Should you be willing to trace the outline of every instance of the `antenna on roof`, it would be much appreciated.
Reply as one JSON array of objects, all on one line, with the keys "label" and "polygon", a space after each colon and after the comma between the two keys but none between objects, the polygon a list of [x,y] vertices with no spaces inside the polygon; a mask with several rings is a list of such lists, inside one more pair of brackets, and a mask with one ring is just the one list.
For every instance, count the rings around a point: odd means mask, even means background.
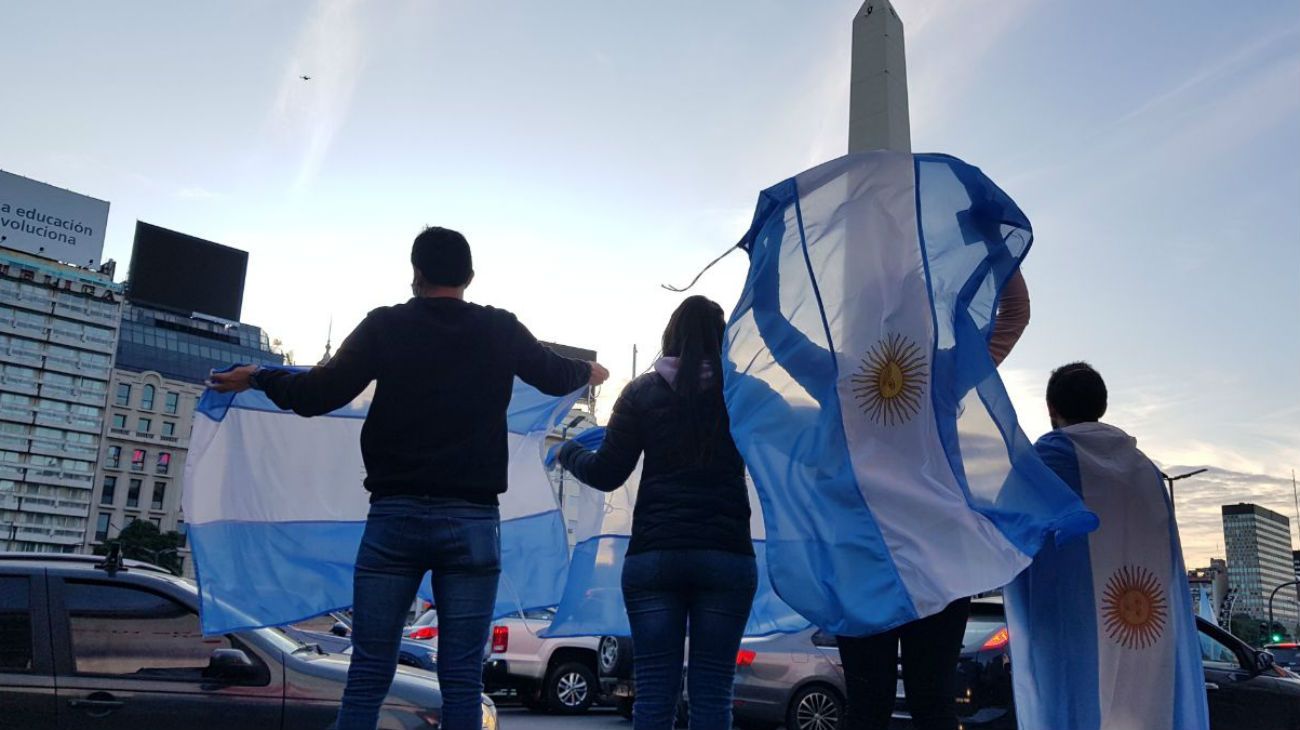
[{"label": "antenna on roof", "polygon": [[104,560],[95,564],[94,568],[103,570],[111,576],[115,575],[117,572],[127,570],[124,565],[121,549],[121,543],[116,541],[109,544],[108,553]]}]

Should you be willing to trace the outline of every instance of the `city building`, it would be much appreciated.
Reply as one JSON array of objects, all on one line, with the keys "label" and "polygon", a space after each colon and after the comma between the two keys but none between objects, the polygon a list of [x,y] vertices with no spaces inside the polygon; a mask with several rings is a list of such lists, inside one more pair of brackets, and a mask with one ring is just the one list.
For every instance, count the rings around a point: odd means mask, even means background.
[{"label": "city building", "polygon": [[[1242,503],[1221,506],[1227,561],[1229,588],[1236,594],[1233,614],[1246,614],[1260,620],[1268,619],[1270,595],[1277,587],[1295,580],[1289,519],[1285,516],[1255,504]],[[1291,631],[1296,627],[1300,614],[1297,609],[1296,591],[1281,590],[1273,601],[1273,616]]]},{"label": "city building", "polygon": [[1230,603],[1227,599],[1229,592],[1229,586],[1226,561],[1222,559],[1212,558],[1208,567],[1192,569],[1188,571],[1188,579],[1193,598],[1193,609],[1200,615],[1207,618],[1213,618],[1220,626],[1229,626],[1230,616],[1224,614],[1230,608]]},{"label": "city building", "polygon": [[[546,442],[548,448],[576,436],[584,431],[597,426],[595,388],[588,388],[571,410],[548,435]],[[551,467],[550,475],[566,526],[571,548],[576,540],[576,534],[578,503],[577,498],[585,487],[575,478],[556,464]],[[543,342],[543,344],[562,356],[592,362],[597,362],[597,351],[554,343]]]},{"label": "city building", "polygon": [[123,288],[112,281],[111,264],[98,271],[76,267],[20,251],[0,247],[0,550],[74,552],[81,548],[91,531],[89,522],[96,458],[99,454],[114,353],[118,340]]},{"label": "city building", "polygon": [[[227,315],[238,312],[242,302],[224,296],[192,301],[186,287],[175,297],[166,286],[153,280],[159,277],[211,276],[212,268],[199,269],[188,274],[175,270],[152,271],[135,260],[140,253],[148,264],[151,245],[171,246],[178,234],[141,223],[133,256],[115,359],[108,390],[109,398],[92,498],[93,528],[85,535],[85,551],[113,537],[135,520],[148,520],[163,532],[175,531],[185,535],[185,519],[181,508],[182,480],[195,410],[210,371],[239,363],[281,365],[284,361],[261,328],[196,311],[184,312],[194,306],[220,310]],[[217,254],[238,258],[246,253],[184,236],[181,245],[218,247]],[[220,284],[242,298],[244,269],[240,268]],[[180,552],[184,573],[192,575],[192,563],[184,546]],[[135,301],[136,292],[143,292],[151,301]]]}]

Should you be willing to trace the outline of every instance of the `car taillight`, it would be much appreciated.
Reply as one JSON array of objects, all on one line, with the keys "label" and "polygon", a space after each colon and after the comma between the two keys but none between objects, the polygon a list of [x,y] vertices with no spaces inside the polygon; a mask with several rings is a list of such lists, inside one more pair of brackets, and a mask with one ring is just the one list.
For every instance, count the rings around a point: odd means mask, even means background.
[{"label": "car taillight", "polygon": [[507,651],[509,646],[509,626],[498,625],[493,627],[492,634],[492,643],[491,650],[495,653],[503,653]]},{"label": "car taillight", "polygon": [[747,667],[752,666],[756,658],[756,652],[746,649],[742,649],[737,652],[736,663],[736,667]]},{"label": "car taillight", "polygon": [[1006,646],[1009,642],[1009,633],[1008,628],[1004,626],[992,635],[984,644],[981,648],[981,651],[986,651],[1000,649]]},{"label": "car taillight", "polygon": [[425,626],[414,629],[409,635],[409,638],[420,640],[430,640],[436,638],[438,635],[438,631],[437,627]]}]

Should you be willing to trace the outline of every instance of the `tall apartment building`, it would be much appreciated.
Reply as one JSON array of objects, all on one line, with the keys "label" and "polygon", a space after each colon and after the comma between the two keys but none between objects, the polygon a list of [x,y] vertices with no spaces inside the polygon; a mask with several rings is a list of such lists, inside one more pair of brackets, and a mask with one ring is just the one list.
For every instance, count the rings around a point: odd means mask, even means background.
[{"label": "tall apartment building", "polygon": [[[169,289],[157,277],[211,276],[211,272],[199,267],[192,271],[152,270],[135,263],[141,249],[141,232],[153,237],[154,246],[178,244],[225,249],[220,255],[246,254],[144,224],[137,234],[126,304],[122,308],[121,330],[111,377],[103,442],[95,478],[93,496],[94,529],[86,534],[85,550],[110,539],[135,520],[149,520],[163,532],[176,531],[185,534],[185,520],[181,509],[182,481],[195,409],[210,370],[240,363],[283,365],[283,356],[273,350],[265,333],[259,327],[198,312],[182,313],[193,306],[216,309],[227,315],[237,313],[243,290],[243,269],[227,277],[223,287],[234,292],[234,302],[185,301],[186,287]],[[180,550],[184,572],[192,576],[192,564],[185,549]],[[167,300],[157,304],[132,300],[137,290],[156,300]]]},{"label": "tall apartment building", "polygon": [[114,351],[117,345],[123,288],[112,281],[112,274],[71,266],[11,249],[0,249],[0,550],[76,552],[87,540],[96,459],[100,449]]},{"label": "tall apartment building", "polygon": [[[1277,587],[1296,579],[1293,563],[1289,519],[1285,516],[1254,504],[1222,505],[1222,512],[1229,585],[1236,595],[1233,613],[1244,613],[1260,620],[1267,619],[1269,597]],[[1284,590],[1278,592],[1273,602],[1274,618],[1292,630],[1300,619],[1295,590]]]}]

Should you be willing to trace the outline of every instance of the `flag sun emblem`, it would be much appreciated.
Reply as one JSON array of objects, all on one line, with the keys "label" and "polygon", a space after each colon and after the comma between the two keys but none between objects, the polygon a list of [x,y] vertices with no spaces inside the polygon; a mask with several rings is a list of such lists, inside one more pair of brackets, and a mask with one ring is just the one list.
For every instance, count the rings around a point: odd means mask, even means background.
[{"label": "flag sun emblem", "polygon": [[1122,566],[1107,581],[1102,600],[1102,616],[1106,631],[1112,640],[1129,649],[1146,649],[1161,638],[1168,616],[1168,606],[1165,591],[1154,574],[1145,568],[1134,566]]},{"label": "flag sun emblem", "polygon": [[877,424],[897,425],[908,421],[920,411],[927,372],[926,361],[920,346],[903,335],[893,334],[874,344],[851,380],[854,397],[867,415]]}]

